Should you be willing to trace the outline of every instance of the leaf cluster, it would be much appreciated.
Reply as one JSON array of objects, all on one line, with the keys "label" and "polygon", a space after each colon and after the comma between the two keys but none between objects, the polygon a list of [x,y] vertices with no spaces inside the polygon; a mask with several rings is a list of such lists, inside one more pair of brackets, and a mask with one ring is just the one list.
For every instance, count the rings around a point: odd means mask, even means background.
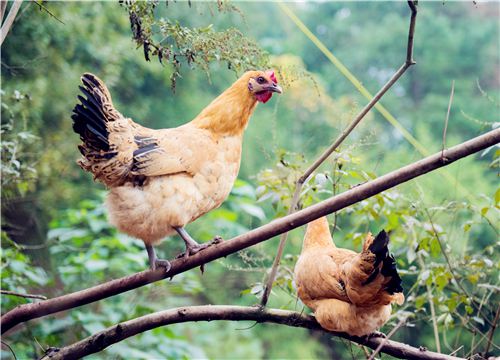
[{"label": "leaf cluster", "polygon": [[[159,3],[154,1],[120,1],[121,5],[128,11],[133,38],[138,46],[143,48],[145,60],[149,62],[154,55],[160,63],[166,63],[174,68],[170,78],[174,90],[177,78],[181,76],[181,66],[183,62],[191,68],[199,67],[208,74],[209,65],[214,62],[226,64],[228,69],[238,72],[250,69],[267,67],[269,61],[267,53],[260,48],[255,41],[245,36],[235,28],[230,28],[223,31],[215,31],[212,24],[202,27],[185,27],[178,22],[165,17],[155,18],[155,9]],[[228,9],[221,4],[218,11]]]}]

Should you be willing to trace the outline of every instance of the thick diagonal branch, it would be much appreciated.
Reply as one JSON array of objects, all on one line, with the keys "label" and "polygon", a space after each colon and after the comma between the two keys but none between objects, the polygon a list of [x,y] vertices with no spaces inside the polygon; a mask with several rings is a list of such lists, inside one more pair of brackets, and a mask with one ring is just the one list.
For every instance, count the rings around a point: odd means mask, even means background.
[{"label": "thick diagonal branch", "polygon": [[172,261],[172,268],[167,274],[161,269],[154,271],[148,270],[86,289],[51,299],[30,304],[19,305],[1,317],[1,329],[2,333],[23,322],[104,299],[186,271],[249,247],[296,228],[318,218],[340,210],[424,174],[447,165],[462,158],[492,146],[500,142],[500,128],[499,128],[448,149],[442,155],[441,151],[435,154],[368,182],[355,187],[343,193],[292,214],[279,219],[227,241],[212,246],[192,256]]},{"label": "thick diagonal branch", "polygon": [[[382,97],[397,81],[415,61],[413,59],[413,43],[417,11],[416,4],[411,0],[408,3],[411,10],[411,15],[408,36],[406,61],[403,64],[379,91],[375,95],[341,134],[314,162],[303,174],[297,181],[295,185],[295,190],[292,199],[288,214],[291,214],[298,210],[298,205],[302,188],[314,171],[338,148],[347,137],[362,120],[365,116],[378,102]],[[287,239],[288,233],[281,234],[280,242],[278,248],[265,288],[261,301],[262,306],[266,305],[274,282]]]},{"label": "thick diagonal branch", "polygon": [[[255,321],[259,323],[275,323],[290,326],[324,331],[313,317],[292,311],[273,309],[266,309],[259,307],[229,306],[221,305],[205,305],[179,308],[162,311],[136,318],[113,326],[88,337],[78,342],[60,349],[52,349],[43,359],[69,359],[80,358],[100,351],[113,344],[143,332],[162,326],[179,323],[198,321],[212,321],[216,320],[237,321]],[[363,338],[352,336],[343,333],[327,332],[333,335],[376,349],[384,342],[380,350],[397,358],[427,360],[457,360],[461,358],[437,353],[414,347],[398,342],[378,337]]]}]

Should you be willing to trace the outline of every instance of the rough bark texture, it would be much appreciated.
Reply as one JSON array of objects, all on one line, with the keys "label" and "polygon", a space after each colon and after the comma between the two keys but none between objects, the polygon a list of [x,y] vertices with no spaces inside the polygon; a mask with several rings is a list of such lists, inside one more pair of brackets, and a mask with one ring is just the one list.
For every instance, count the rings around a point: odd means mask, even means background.
[{"label": "rough bark texture", "polygon": [[[172,309],[154,313],[115,325],[78,342],[60,349],[51,349],[43,359],[75,359],[98,352],[113,344],[140,333],[162,326],[178,323],[197,321],[229,320],[234,321],[255,321],[259,323],[270,322],[290,326],[324,331],[312,316],[305,315],[298,312],[257,307],[206,305]],[[335,336],[341,337],[366,346],[375,349],[384,341],[386,341],[380,351],[401,359],[450,360],[462,359],[456,357],[432,352],[422,348],[417,348],[401,343],[379,337],[355,337],[342,333],[328,332]]]},{"label": "rough bark texture", "polygon": [[172,261],[172,269],[166,274],[161,268],[154,271],[145,271],[128,276],[86,289],[40,302],[18,306],[1,317],[1,329],[2,333],[23,322],[97,301],[183,272],[214,260],[231,254],[303,225],[318,218],[340,210],[400,184],[496,144],[500,142],[500,129],[496,129],[487,133],[438,153],[373,180],[355,187],[343,193],[297,212],[279,219],[227,241],[214,245],[192,256]]}]

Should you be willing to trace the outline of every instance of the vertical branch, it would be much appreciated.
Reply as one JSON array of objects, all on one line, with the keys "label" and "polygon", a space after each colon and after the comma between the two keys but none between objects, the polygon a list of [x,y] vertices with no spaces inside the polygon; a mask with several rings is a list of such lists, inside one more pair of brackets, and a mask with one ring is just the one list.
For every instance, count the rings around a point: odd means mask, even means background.
[{"label": "vertical branch", "polygon": [[[431,316],[436,347],[436,351],[440,353],[441,349],[438,329],[434,304],[432,294],[432,290],[430,285],[426,283],[427,296],[429,305],[430,306]],[[417,254],[417,258],[420,266],[422,268],[424,268],[424,262],[422,258],[421,254]]]},{"label": "vertical branch", "polygon": [[497,326],[500,314],[500,305],[499,305],[491,328],[488,336],[487,345],[484,354],[486,357],[492,344],[492,342],[493,336]]},{"label": "vertical branch", "polygon": [[[354,129],[371,109],[375,106],[385,93],[392,87],[411,65],[415,64],[413,57],[413,43],[417,11],[414,0],[410,0],[408,3],[411,10],[411,14],[407,47],[407,53],[405,62],[380,90],[377,93],[333,143],[325,150],[303,174],[297,181],[291,204],[288,213],[291,214],[298,210],[298,205],[302,188],[316,169],[333,153]],[[261,307],[267,304],[269,297],[276,275],[284,249],[288,235],[288,233],[283,233],[280,238],[277,253],[272,266],[261,301]]]},{"label": "vertical branch", "polygon": [[[2,25],[0,31],[1,35],[0,36],[0,46],[2,45],[8,33],[11,28],[17,14],[21,6],[23,1],[21,0],[16,0],[12,5],[5,21]],[[4,8],[3,1],[2,2],[2,11],[5,11],[6,4]],[[2,15],[3,17],[3,12]]]},{"label": "vertical branch", "polygon": [[446,136],[448,124],[450,113],[452,103],[454,94],[455,81],[453,79],[452,84],[451,91],[449,101],[447,112],[446,116],[445,121],[443,132],[442,147],[442,153],[443,155],[444,151],[446,144]]}]

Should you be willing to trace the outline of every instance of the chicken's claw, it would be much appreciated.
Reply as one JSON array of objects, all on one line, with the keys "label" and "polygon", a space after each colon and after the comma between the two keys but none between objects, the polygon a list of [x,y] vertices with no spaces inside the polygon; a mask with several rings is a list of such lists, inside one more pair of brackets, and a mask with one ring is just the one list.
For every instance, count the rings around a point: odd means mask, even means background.
[{"label": "chicken's claw", "polygon": [[186,247],[186,251],[178,255],[176,258],[180,258],[184,257],[186,258],[199,252],[205,249],[211,245],[213,244],[210,242],[206,243],[193,245],[187,245]]},{"label": "chicken's claw", "polygon": [[223,238],[220,236],[218,235],[214,237],[210,243],[210,245],[213,245],[218,244],[223,242]]},{"label": "chicken's claw", "polygon": [[168,260],[160,259],[157,258],[156,253],[154,249],[151,245],[146,244],[146,248],[148,255],[151,270],[154,271],[159,267],[161,267],[165,268],[165,272],[167,273],[171,269],[171,265],[169,261]]},{"label": "chicken's claw", "polygon": [[165,268],[165,273],[167,273],[169,272],[171,268],[171,264],[168,260],[162,259],[156,259],[154,262],[154,267],[153,265],[152,270],[155,270],[159,267],[161,267]]},{"label": "chicken's claw", "polygon": [[387,338],[386,334],[383,333],[378,331],[375,331],[370,334],[369,334],[365,336],[369,339],[370,338],[376,338],[378,337],[383,338]]}]

